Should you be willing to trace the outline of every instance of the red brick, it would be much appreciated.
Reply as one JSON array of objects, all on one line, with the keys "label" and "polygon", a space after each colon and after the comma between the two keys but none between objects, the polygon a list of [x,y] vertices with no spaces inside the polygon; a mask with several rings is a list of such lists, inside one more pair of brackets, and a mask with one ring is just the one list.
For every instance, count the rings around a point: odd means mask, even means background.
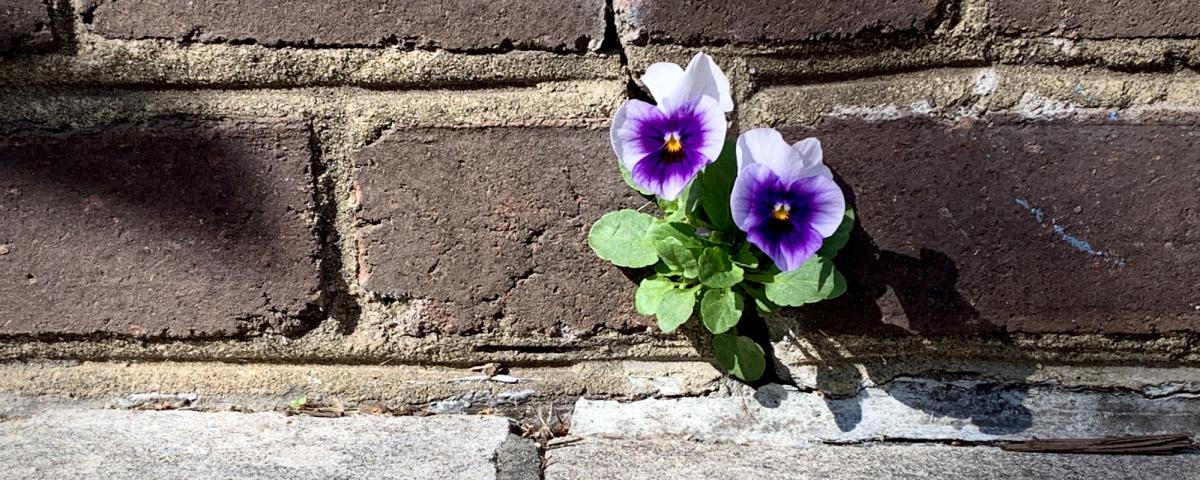
[{"label": "red brick", "polygon": [[287,331],[297,328],[319,292],[316,242],[312,229],[314,209],[310,173],[309,129],[301,123],[261,123],[249,121],[202,122],[164,120],[69,131],[53,131],[24,126],[0,127],[0,284],[0,334],[37,335],[102,333],[174,337],[205,337],[240,334],[267,329]]},{"label": "red brick", "polygon": [[1019,0],[993,0],[990,9],[991,23],[1003,33],[1049,35],[1091,39],[1135,38],[1195,36],[1200,35],[1200,0],[1129,0],[1117,2],[1108,1],[1060,0],[1037,1]]},{"label": "red brick", "polygon": [[393,131],[355,155],[357,186],[362,196],[359,217],[362,255],[360,278],[367,290],[387,296],[431,301],[435,305],[409,333],[439,332],[462,333],[494,330],[499,327],[556,334],[585,334],[605,328],[637,329],[645,324],[632,310],[634,284],[616,268],[595,257],[584,241],[590,225],[604,213],[618,207],[645,203],[623,184],[605,130],[565,128],[490,128],[486,129],[422,129]]},{"label": "red brick", "polygon": [[8,52],[19,52],[43,50],[49,47],[54,43],[48,6],[42,0],[0,0],[0,54]]},{"label": "red brick", "polygon": [[627,24],[637,31],[639,36],[652,42],[691,44],[723,44],[786,43],[831,38],[849,38],[864,34],[927,31],[935,27],[939,16],[939,0],[884,0],[800,1],[754,0],[735,2],[720,0],[618,0],[615,5]]},{"label": "red brick", "polygon": [[850,292],[844,299],[814,310],[817,323],[829,328],[888,328],[885,323],[924,333],[952,334],[975,331],[1139,333],[1200,329],[1200,208],[1200,126],[1189,120],[1152,121],[1142,124],[1115,122],[1037,122],[998,118],[949,126],[926,119],[911,118],[875,123],[853,120],[825,122],[814,132],[799,128],[786,129],[791,138],[816,133],[825,145],[825,158],[855,195],[862,227],[838,261],[851,281]]},{"label": "red brick", "polygon": [[590,41],[597,46],[605,34],[604,2],[600,0],[501,0],[489,1],[457,0],[430,2],[384,2],[356,0],[305,1],[267,0],[231,1],[213,0],[91,0],[90,15],[94,31],[110,38],[166,38],[204,42],[250,42],[267,45],[366,46],[392,45],[462,49],[488,49],[512,46],[531,49],[586,50]]}]

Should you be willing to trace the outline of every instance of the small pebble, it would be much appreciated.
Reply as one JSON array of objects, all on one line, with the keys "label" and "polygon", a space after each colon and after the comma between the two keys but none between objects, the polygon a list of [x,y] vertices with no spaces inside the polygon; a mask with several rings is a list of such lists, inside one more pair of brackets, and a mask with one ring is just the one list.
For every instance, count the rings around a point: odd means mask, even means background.
[{"label": "small pebble", "polygon": [[0,244],[0,256],[9,254],[11,250],[9,246],[7,245]]},{"label": "small pebble", "polygon": [[1076,206],[1073,210],[1073,211],[1075,214],[1079,214],[1083,212],[1082,206]]}]

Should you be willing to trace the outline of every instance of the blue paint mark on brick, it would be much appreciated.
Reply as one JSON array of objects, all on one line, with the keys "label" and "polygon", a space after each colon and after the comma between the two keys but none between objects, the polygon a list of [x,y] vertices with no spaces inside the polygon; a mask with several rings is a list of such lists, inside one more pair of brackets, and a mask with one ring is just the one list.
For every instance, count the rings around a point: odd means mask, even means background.
[{"label": "blue paint mark on brick", "polygon": [[[1100,257],[1104,260],[1118,267],[1122,267],[1126,264],[1125,260],[1102,251],[1096,249],[1088,242],[1072,235],[1067,232],[1065,227],[1058,224],[1052,219],[1050,227],[1060,239],[1075,249],[1091,256]],[[1044,225],[1045,213],[1042,209],[1034,207],[1026,198],[1016,198],[1015,203],[1023,208],[1033,215],[1037,222]]]},{"label": "blue paint mark on brick", "polygon": [[1038,223],[1042,223],[1044,219],[1044,211],[1038,208],[1032,207],[1030,203],[1026,199],[1022,198],[1016,199],[1016,203],[1031,213],[1036,219]]}]

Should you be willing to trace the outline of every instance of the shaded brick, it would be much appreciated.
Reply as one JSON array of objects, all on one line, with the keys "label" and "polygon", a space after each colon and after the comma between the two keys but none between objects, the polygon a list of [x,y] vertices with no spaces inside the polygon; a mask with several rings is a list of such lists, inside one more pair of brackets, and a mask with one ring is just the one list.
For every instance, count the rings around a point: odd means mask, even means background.
[{"label": "shaded brick", "polygon": [[298,2],[282,0],[223,1],[219,0],[91,0],[90,16],[94,31],[110,38],[169,38],[189,41],[255,43],[267,45],[368,46],[393,45],[458,49],[487,49],[512,47],[533,49],[582,50],[598,46],[604,35],[604,2],[600,0],[506,0],[490,1],[452,0],[436,2],[381,2],[358,0],[336,0],[320,2]]},{"label": "shaded brick", "polygon": [[810,310],[815,322],[834,329],[895,328],[925,333],[948,334],[978,331],[1141,333],[1200,329],[1200,216],[1200,126],[1186,119],[1139,124],[1111,122],[1039,122],[997,117],[949,126],[925,118],[907,118],[877,123],[852,120],[827,121],[813,131],[802,128],[785,129],[789,139],[816,134],[825,146],[825,158],[855,197],[862,225],[838,260],[851,282],[848,296]]},{"label": "shaded brick", "polygon": [[1137,0],[1114,2],[1071,0],[1034,1],[1020,0],[992,0],[990,11],[991,23],[1002,32],[1008,34],[1028,33],[1094,39],[1195,36],[1200,34],[1200,0]]},{"label": "shaded brick", "polygon": [[686,44],[733,43],[738,44],[806,41],[827,38],[848,38],[862,34],[925,31],[933,29],[939,16],[938,0],[864,0],[820,1],[804,0],[794,1],[758,0],[735,2],[719,0],[617,0],[616,6],[629,26],[641,37],[657,42],[672,42]]},{"label": "shaded brick", "polygon": [[136,125],[128,124],[61,132],[12,125],[0,128],[0,240],[7,254],[0,256],[0,334],[80,334],[101,333],[180,337],[232,335],[269,328],[280,332],[295,329],[319,291],[315,238],[312,232],[313,202],[310,174],[309,129],[302,123],[258,123],[249,121],[195,122],[184,120],[160,120]]},{"label": "shaded brick", "polygon": [[555,334],[586,334],[605,327],[625,330],[645,325],[632,309],[634,284],[618,269],[597,258],[585,242],[587,230],[604,213],[620,206],[639,206],[645,202],[622,183],[605,130],[566,128],[486,128],[482,129],[421,129],[393,131],[355,155],[356,180],[361,198],[358,216],[361,254],[360,279],[367,290],[390,296],[429,300],[435,305],[410,333],[439,332],[463,333],[506,328]]},{"label": "shaded brick", "polygon": [[8,52],[22,52],[43,50],[53,45],[54,40],[51,28],[51,22],[47,5],[42,0],[0,0],[0,54]]}]

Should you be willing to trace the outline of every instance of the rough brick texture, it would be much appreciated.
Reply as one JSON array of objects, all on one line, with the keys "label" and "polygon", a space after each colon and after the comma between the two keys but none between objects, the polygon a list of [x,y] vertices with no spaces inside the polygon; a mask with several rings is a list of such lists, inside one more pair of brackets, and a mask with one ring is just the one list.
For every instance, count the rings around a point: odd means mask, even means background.
[{"label": "rough brick texture", "polygon": [[1004,33],[1025,33],[1059,35],[1068,37],[1096,39],[1195,36],[1200,35],[1200,0],[1135,0],[1119,1],[1054,0],[1042,1],[1014,0],[993,0],[990,8],[991,22]]},{"label": "rough brick texture", "polygon": [[103,333],[177,337],[229,335],[267,328],[290,330],[318,292],[319,276],[316,267],[308,128],[303,123],[199,122],[164,120],[137,125],[128,124],[61,132],[11,125],[0,129],[0,296],[0,334],[74,334]]},{"label": "rough brick texture", "polygon": [[823,123],[815,132],[790,128],[785,135],[819,134],[826,148],[826,159],[855,195],[862,227],[839,260],[853,284],[846,298],[815,309],[831,328],[883,327],[883,322],[923,333],[960,333],[979,331],[1150,333],[1171,330],[1195,330],[1200,320],[1200,272],[1195,267],[1200,260],[1200,169],[1200,126],[1189,121],[1136,124],[1109,122],[1045,122],[998,118],[944,125],[928,119],[908,118],[886,122],[836,121]]},{"label": "rough brick texture", "polygon": [[269,45],[363,46],[399,45],[453,49],[488,49],[512,47],[537,49],[580,50],[598,46],[604,35],[604,2],[600,0],[505,0],[493,1],[451,0],[432,2],[380,2],[357,0],[307,1],[263,0],[241,1],[209,0],[92,0],[91,18],[94,32],[113,38],[170,38],[190,41],[254,43]]},{"label": "rough brick texture", "polygon": [[587,229],[605,212],[621,206],[640,206],[643,202],[621,181],[605,130],[562,128],[496,128],[463,130],[427,129],[393,131],[355,155],[363,265],[359,266],[360,279],[369,291],[396,297],[430,300],[436,305],[418,319],[423,324],[407,326],[411,333],[484,331],[500,326],[520,330],[583,335],[602,327],[629,329],[645,324],[631,309],[634,284],[621,271],[596,258],[585,242]]},{"label": "rough brick texture", "polygon": [[830,38],[846,38],[863,34],[905,31],[923,31],[933,28],[939,12],[938,0],[852,0],[832,1],[796,0],[791,1],[757,0],[734,2],[719,0],[617,0],[616,7],[623,12],[625,22],[636,31],[638,36],[654,41],[669,41],[688,44],[723,43],[790,42]]},{"label": "rough brick texture", "polygon": [[52,45],[54,40],[50,25],[49,11],[47,6],[42,0],[0,0],[0,53],[42,50]]}]

